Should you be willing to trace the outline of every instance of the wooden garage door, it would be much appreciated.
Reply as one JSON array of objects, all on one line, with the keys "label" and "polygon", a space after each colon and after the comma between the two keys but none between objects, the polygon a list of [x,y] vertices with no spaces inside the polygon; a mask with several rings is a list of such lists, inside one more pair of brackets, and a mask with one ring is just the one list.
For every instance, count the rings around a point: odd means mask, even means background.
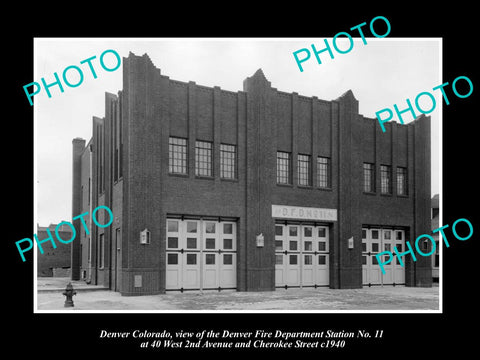
[{"label": "wooden garage door", "polygon": [[167,219],[166,254],[166,290],[187,290],[232,289],[236,288],[236,223],[228,221],[190,220]]}]

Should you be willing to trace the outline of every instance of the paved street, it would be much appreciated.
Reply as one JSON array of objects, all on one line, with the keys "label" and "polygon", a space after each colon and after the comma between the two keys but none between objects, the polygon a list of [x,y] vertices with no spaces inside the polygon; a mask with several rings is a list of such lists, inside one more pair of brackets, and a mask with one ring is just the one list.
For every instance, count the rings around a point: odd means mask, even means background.
[{"label": "paved street", "polygon": [[66,310],[70,311],[83,310],[104,310],[108,311],[123,310],[229,310],[336,310],[388,310],[439,310],[439,286],[429,288],[393,287],[377,287],[358,289],[341,289],[317,288],[278,290],[271,292],[249,292],[221,291],[171,293],[148,296],[122,296],[118,293],[80,282],[71,282],[78,293],[73,298],[75,306],[71,308],[64,308],[64,302],[65,298],[62,294],[68,279],[56,278],[38,278],[37,310]]}]

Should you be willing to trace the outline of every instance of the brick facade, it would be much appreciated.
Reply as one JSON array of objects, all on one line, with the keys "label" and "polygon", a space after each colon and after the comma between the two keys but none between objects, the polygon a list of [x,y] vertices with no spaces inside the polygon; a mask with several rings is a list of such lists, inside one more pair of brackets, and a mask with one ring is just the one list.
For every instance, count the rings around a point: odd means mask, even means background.
[{"label": "brick facade", "polygon": [[[57,227],[57,224],[52,224],[47,227],[43,227],[37,226],[37,236],[40,241],[49,238],[48,229],[56,244],[56,249],[53,246],[50,240],[41,244],[43,250],[43,254],[41,254],[39,249],[37,249],[37,276],[41,277],[64,276],[69,273],[71,264],[70,247],[62,243],[57,240],[55,231]],[[63,224],[58,227],[57,231],[58,235],[61,239],[68,240],[72,238],[72,232],[70,227]]]},{"label": "brick facade", "polygon": [[[366,118],[358,113],[358,102],[350,90],[332,102],[281,91],[273,87],[261,70],[244,80],[243,91],[234,92],[174,80],[162,74],[147,55],[137,56],[131,53],[123,62],[123,89],[117,95],[105,94],[105,118],[93,118],[91,177],[84,174],[90,167],[90,158],[84,155],[90,147],[78,139],[74,140],[73,216],[89,210],[79,194],[91,178],[92,207],[105,204],[112,209],[115,219],[111,226],[103,229],[91,227],[91,282],[105,285],[125,295],[155,294],[165,292],[166,216],[190,216],[235,219],[237,226],[237,289],[241,291],[275,290],[275,220],[272,216],[272,204],[337,209],[338,219],[328,223],[330,238],[330,288],[358,288],[362,286],[362,226],[390,226],[405,229],[408,241],[430,230],[430,118],[423,116],[407,125],[386,123],[387,133],[382,133],[375,119]],[[375,163],[376,189],[380,189],[380,164],[407,167],[408,196],[396,195],[396,177],[392,175],[393,194],[363,193],[363,162]],[[188,170],[187,175],[169,174],[169,136],[187,138]],[[407,286],[431,286],[431,259],[421,257],[414,263],[406,256],[405,281]],[[199,177],[195,175],[195,140],[210,141],[213,145],[213,177]],[[231,144],[237,147],[236,178],[232,180],[220,178],[220,144]],[[276,151],[292,153],[291,185],[278,185],[276,179]],[[296,157],[299,153],[311,155],[311,186],[298,186]],[[325,189],[316,186],[317,155],[331,159],[331,185]],[[72,277],[88,266],[85,255],[80,255],[79,245],[72,245]],[[151,232],[151,243],[147,246],[139,243],[139,233],[145,229]],[[98,266],[99,238],[102,233],[105,253],[103,267]],[[255,238],[261,232],[265,238],[264,247],[257,247]],[[348,248],[347,239],[353,236],[354,248]]]}]

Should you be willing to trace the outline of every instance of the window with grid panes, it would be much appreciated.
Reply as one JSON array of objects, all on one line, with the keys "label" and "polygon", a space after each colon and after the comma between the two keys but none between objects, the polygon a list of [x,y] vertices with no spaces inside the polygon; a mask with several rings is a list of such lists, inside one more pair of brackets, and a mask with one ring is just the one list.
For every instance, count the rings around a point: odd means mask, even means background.
[{"label": "window with grid panes", "polygon": [[280,184],[291,184],[290,172],[291,164],[291,154],[287,152],[282,152],[278,151],[277,154],[277,183]]},{"label": "window with grid panes", "polygon": [[387,165],[382,165],[380,166],[381,184],[381,193],[384,194],[391,194],[391,166]]},{"label": "window with grid panes", "polygon": [[169,173],[180,174],[187,174],[187,139],[183,138],[171,137],[169,139]]},{"label": "window with grid panes", "polygon": [[212,143],[204,141],[196,141],[195,150],[195,175],[200,176],[213,176],[212,165]]},{"label": "window with grid panes", "polygon": [[374,192],[375,190],[374,183],[375,185],[375,179],[374,164],[368,163],[364,163],[363,166],[363,186],[364,192]]},{"label": "window with grid panes", "polygon": [[408,195],[407,190],[407,169],[404,167],[397,167],[397,195]]},{"label": "window with grid panes", "polygon": [[220,174],[221,178],[228,179],[236,179],[236,145],[220,144]]},{"label": "window with grid panes", "polygon": [[323,188],[329,188],[330,186],[330,159],[326,157],[317,157],[317,186]]},{"label": "window with grid panes", "polygon": [[297,166],[298,174],[298,184],[301,185],[305,186],[309,186],[311,185],[310,180],[310,155],[306,155],[300,154],[298,156],[298,162]]}]

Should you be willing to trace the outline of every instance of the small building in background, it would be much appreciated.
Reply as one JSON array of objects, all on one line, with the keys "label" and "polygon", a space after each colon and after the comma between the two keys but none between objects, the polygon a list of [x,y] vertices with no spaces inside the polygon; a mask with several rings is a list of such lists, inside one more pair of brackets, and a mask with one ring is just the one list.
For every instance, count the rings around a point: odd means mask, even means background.
[{"label": "small building in background", "polygon": [[[71,277],[71,246],[56,241],[56,248],[53,248],[51,241],[47,241],[41,244],[43,250],[43,254],[41,253],[39,248],[37,246],[37,276],[42,277]],[[37,225],[37,236],[39,240],[47,239],[50,235],[55,239],[55,229],[57,228],[57,224],[51,224],[47,227],[42,227]],[[72,228],[67,225],[62,224],[57,230],[59,237],[66,240],[70,239],[72,236]]]}]

